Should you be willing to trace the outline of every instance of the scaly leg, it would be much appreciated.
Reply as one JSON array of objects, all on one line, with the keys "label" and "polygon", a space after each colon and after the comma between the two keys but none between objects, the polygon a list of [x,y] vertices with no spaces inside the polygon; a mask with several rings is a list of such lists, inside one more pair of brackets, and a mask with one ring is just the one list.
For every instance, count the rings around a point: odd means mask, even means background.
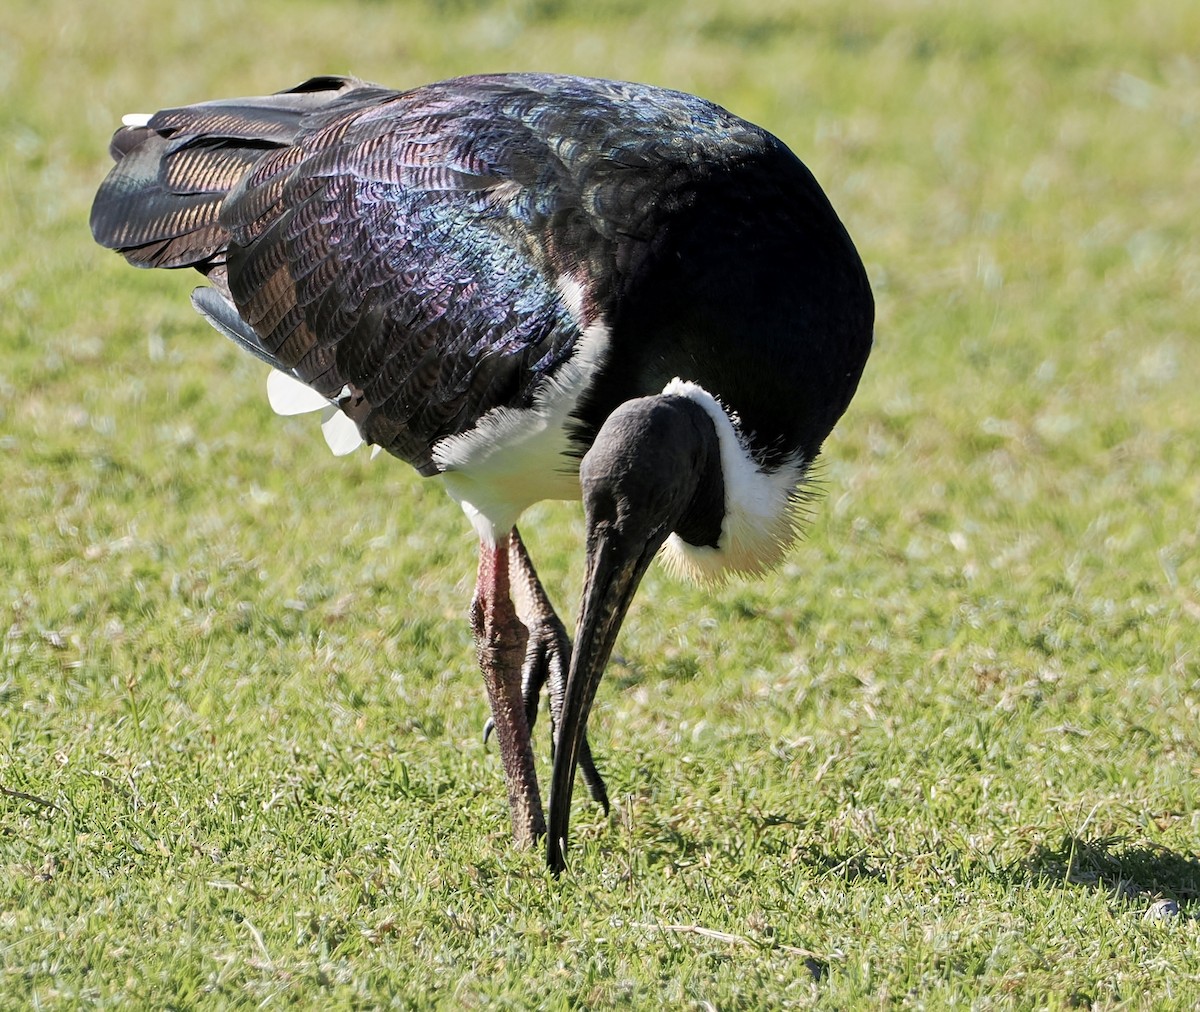
[{"label": "scaly leg", "polygon": [[494,545],[481,543],[477,586],[471,609],[471,620],[503,765],[511,812],[514,838],[518,846],[531,846],[545,834],[545,821],[535,772],[525,700],[522,694],[522,674],[528,636],[511,599],[509,578],[510,562],[510,536],[505,535]]},{"label": "scaly leg", "polygon": [[[528,631],[528,643],[522,674],[522,688],[527,722],[531,731],[536,721],[540,690],[549,681],[552,743],[562,709],[571,655],[571,642],[561,621],[555,612],[538,577],[518,530],[514,526],[509,543],[511,591],[518,615]],[[579,770],[590,795],[608,815],[609,801],[604,781],[596,768],[585,736],[580,747]]]}]

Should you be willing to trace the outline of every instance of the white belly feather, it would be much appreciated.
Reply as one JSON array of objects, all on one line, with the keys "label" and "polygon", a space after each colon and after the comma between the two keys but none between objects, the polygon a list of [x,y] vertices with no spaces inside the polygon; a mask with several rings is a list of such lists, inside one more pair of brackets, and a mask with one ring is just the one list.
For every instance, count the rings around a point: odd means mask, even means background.
[{"label": "white belly feather", "polygon": [[[578,461],[570,454],[568,431],[573,413],[608,352],[611,336],[602,321],[585,329],[576,354],[557,370],[527,409],[497,408],[485,414],[470,431],[440,440],[432,450],[447,492],[459,503],[484,542],[491,543],[512,528],[526,508],[543,499],[579,499]],[[676,378],[663,389],[664,394],[688,397],[702,406],[712,419],[718,435],[725,492],[725,511],[718,546],[693,546],[672,533],[660,553],[670,571],[694,581],[707,582],[734,573],[754,573],[779,563],[796,537],[795,499],[809,463],[799,457],[767,471],[754,462],[735,420],[714,396],[696,384]],[[334,453],[345,454],[362,444],[356,425],[326,398],[288,375],[273,370],[268,380],[268,396],[275,412],[286,415],[321,410],[324,435]]]}]

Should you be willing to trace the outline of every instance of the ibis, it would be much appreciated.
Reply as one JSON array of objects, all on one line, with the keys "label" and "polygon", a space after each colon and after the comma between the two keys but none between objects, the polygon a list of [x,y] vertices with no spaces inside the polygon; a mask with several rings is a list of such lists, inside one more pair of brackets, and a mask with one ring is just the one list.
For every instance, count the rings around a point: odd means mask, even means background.
[{"label": "ibis", "polygon": [[[326,438],[337,453],[368,443],[439,481],[468,516],[479,541],[478,579],[470,616],[506,782],[515,840],[525,846],[545,838],[547,864],[556,873],[565,868],[571,800],[577,769],[596,802],[609,804],[585,734],[593,700],[627,610],[652,559],[701,582],[766,570],[783,558],[798,533],[797,505],[811,487],[811,466],[857,388],[873,339],[874,303],[866,272],[847,231],[811,172],[777,137],[703,98],[654,86],[549,74],[467,76],[400,92],[346,77],[322,76],[270,96],[212,101],[125,118],[109,147],[115,164],[98,190],[90,218],[94,238],[138,267],[195,268],[208,282],[191,295],[194,306],[217,330],[271,366],[267,394],[282,414],[322,408]],[[524,510],[542,499],[582,499],[586,524],[585,578],[573,642],[544,592],[516,525]],[[553,762],[547,826],[530,735],[543,688],[548,689]]]}]

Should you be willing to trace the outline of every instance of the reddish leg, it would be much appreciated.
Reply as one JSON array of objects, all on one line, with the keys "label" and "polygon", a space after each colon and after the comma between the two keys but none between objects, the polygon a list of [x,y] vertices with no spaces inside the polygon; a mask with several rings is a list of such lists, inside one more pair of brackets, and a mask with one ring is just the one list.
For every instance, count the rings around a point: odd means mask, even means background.
[{"label": "reddish leg", "polygon": [[531,846],[545,834],[545,824],[534,764],[529,727],[522,690],[522,671],[526,655],[527,633],[518,616],[510,595],[509,572],[509,535],[504,535],[495,545],[481,544],[477,587],[471,610],[471,619],[505,775],[515,840],[518,846]]},{"label": "reddish leg", "polygon": [[[528,644],[522,672],[522,689],[527,721],[531,731],[536,719],[541,688],[547,681],[549,685],[552,742],[560,719],[571,656],[571,643],[564,626],[552,607],[516,527],[511,532],[509,556],[511,592],[520,619],[528,631]],[[580,745],[579,770],[591,797],[608,813],[609,802],[604,782],[596,767],[585,735]]]}]

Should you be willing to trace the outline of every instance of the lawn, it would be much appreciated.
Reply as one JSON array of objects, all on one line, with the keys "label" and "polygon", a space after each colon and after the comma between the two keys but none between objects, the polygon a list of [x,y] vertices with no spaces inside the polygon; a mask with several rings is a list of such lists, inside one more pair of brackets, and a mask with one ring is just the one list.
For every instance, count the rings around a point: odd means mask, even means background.
[{"label": "lawn", "polygon": [[[0,1008],[104,1007],[1191,1008],[1200,1003],[1200,160],[1200,6],[1183,0],[974,2],[741,0],[282,3],[13,0],[0,44]],[[466,620],[476,557],[472,530],[444,492],[392,459],[332,458],[310,419],[271,415],[263,367],[212,332],[187,304],[195,276],[135,270],[91,244],[86,218],[121,113],[284,88],[318,72],[350,72],[395,86],[501,69],[545,69],[649,81],[703,94],[784,137],[822,182],[865,258],[878,299],[877,343],[857,398],[827,446],[807,536],[773,575],[705,590],[650,571],[598,696],[590,734],[615,803],[607,819],[577,792],[570,871],[554,881],[537,853],[513,850],[498,754],[480,739],[487,710]],[[559,503],[536,506],[522,526],[552,598],[572,617],[582,579],[581,510]]]}]

